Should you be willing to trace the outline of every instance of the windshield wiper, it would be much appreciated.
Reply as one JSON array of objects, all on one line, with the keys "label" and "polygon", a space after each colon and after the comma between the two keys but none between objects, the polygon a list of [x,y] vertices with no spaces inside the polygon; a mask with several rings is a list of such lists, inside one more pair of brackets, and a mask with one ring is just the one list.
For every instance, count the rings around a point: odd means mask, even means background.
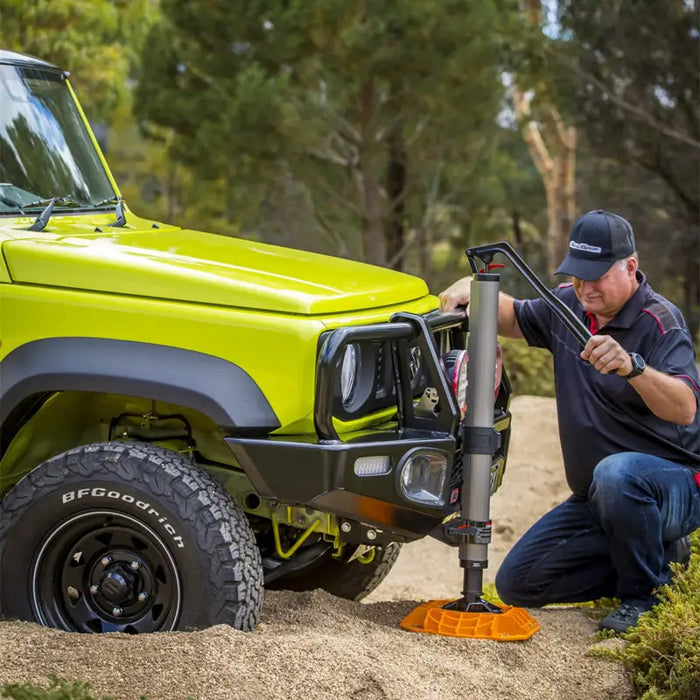
[{"label": "windshield wiper", "polygon": [[[39,214],[32,225],[26,230],[35,231],[40,231],[44,229],[50,219],[53,208],[58,198],[52,198],[49,202],[45,209]],[[26,206],[36,206],[40,203],[36,203]]]},{"label": "windshield wiper", "polygon": [[78,202],[64,196],[60,196],[47,199],[40,199],[20,206],[21,210],[42,206],[47,206],[54,203],[60,206],[77,207],[83,206]]},{"label": "windshield wiper", "polygon": [[91,207],[96,209],[98,208],[105,207],[108,205],[116,205],[120,200],[120,198],[116,196],[111,197],[103,200],[99,202],[94,204],[90,204]]},{"label": "windshield wiper", "polygon": [[[44,229],[48,223],[51,217],[52,211],[55,205],[63,206],[76,207],[84,206],[66,197],[55,197],[48,200],[38,200],[22,206],[23,210],[28,208],[46,205],[42,212],[38,215],[34,222],[27,230],[34,231],[40,231]],[[109,204],[115,203],[115,221],[107,225],[114,227],[122,227],[127,223],[124,211],[123,203],[123,199],[118,197],[114,197],[92,206],[95,208]]]},{"label": "windshield wiper", "polygon": [[[85,206],[67,197],[62,196],[49,199],[42,199],[31,202],[20,207],[23,212],[27,209],[40,206],[46,206],[43,210],[37,217],[34,222],[27,230],[34,231],[40,231],[44,229],[50,220],[53,209],[56,205],[73,208],[77,207],[81,208]],[[113,197],[91,206],[97,208],[111,204],[115,204],[115,221],[107,225],[114,227],[122,227],[127,223],[124,211],[123,198],[119,197]]]},{"label": "windshield wiper", "polygon": [[33,207],[46,205],[45,209],[38,215],[34,222],[27,230],[34,231],[40,231],[44,229],[50,220],[52,211],[55,205],[73,207],[80,207],[80,204],[66,197],[55,197],[48,200],[38,200],[22,206],[22,210]]},{"label": "windshield wiper", "polygon": [[116,220],[108,225],[114,227],[123,227],[126,223],[126,218],[124,213],[123,198],[118,198],[115,209]]},{"label": "windshield wiper", "polygon": [[114,196],[92,205],[91,206],[96,209],[113,204],[115,205],[115,221],[107,225],[114,227],[122,227],[127,223],[124,211],[123,199],[122,197]]}]

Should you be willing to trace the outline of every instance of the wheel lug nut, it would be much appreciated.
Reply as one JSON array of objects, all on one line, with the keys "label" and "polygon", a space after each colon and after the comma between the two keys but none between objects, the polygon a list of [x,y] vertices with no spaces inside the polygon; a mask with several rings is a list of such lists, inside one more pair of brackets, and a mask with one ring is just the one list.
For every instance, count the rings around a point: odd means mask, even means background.
[{"label": "wheel lug nut", "polygon": [[116,617],[122,616],[121,615],[123,611],[120,607],[114,607],[112,611],[112,614]]},{"label": "wheel lug nut", "polygon": [[138,594],[138,600],[141,602],[145,601],[148,597],[148,593],[144,592],[142,592]]},{"label": "wheel lug nut", "polygon": [[89,589],[90,593],[94,595],[98,593],[99,589],[99,586],[92,584]]},{"label": "wheel lug nut", "polygon": [[134,560],[130,562],[130,568],[133,570],[137,570],[140,568],[140,564],[138,561]]},{"label": "wheel lug nut", "polygon": [[111,557],[107,556],[106,556],[101,559],[101,563],[104,567],[108,566],[111,562],[112,561]]}]

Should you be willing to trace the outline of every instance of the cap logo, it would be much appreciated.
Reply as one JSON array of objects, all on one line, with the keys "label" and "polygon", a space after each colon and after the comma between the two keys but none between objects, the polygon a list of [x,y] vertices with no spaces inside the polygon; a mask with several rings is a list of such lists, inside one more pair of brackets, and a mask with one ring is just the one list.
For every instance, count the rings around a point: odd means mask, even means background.
[{"label": "cap logo", "polygon": [[602,253],[602,248],[598,246],[594,246],[584,243],[579,243],[575,241],[570,241],[569,246],[573,249],[593,253]]}]

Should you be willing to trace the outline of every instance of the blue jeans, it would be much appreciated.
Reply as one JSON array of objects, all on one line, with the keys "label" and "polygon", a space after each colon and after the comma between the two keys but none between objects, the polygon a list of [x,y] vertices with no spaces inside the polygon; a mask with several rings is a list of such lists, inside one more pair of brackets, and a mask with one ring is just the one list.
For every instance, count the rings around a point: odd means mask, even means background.
[{"label": "blue jeans", "polygon": [[496,588],[502,600],[511,605],[534,607],[555,603],[590,601],[602,597],[649,598],[656,587],[669,582],[672,549],[669,544],[700,527],[700,490],[690,469],[664,459],[640,453],[626,452],[605,457],[596,467],[587,499],[572,497],[546,514],[528,530],[507,555],[496,576]]}]

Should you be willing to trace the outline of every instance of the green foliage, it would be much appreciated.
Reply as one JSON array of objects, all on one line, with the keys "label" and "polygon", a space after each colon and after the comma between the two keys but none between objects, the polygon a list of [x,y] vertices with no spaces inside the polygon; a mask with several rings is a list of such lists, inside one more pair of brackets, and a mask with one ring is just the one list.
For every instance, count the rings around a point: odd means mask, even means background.
[{"label": "green foliage", "polygon": [[483,598],[489,602],[498,605],[504,605],[503,601],[500,598],[497,591],[494,583],[487,583],[483,585]]},{"label": "green foliage", "polygon": [[[30,682],[0,685],[0,698],[11,700],[99,700],[93,693],[90,684],[81,680],[70,682],[65,681],[53,675],[47,688]],[[111,700],[111,698],[104,697],[100,700]]]},{"label": "green foliage", "polygon": [[[498,69],[506,53],[506,37],[516,33],[518,13],[515,4],[464,0],[349,4],[340,0],[214,1],[196,7],[183,0],[162,2],[163,17],[146,42],[143,75],[138,87],[138,114],[149,132],[154,124],[172,130],[171,156],[196,171],[199,177],[222,182],[230,218],[245,231],[260,231],[264,239],[410,269],[426,277],[430,272],[429,245],[456,233],[460,243],[489,231],[502,239],[518,206],[508,200],[510,178],[518,188],[523,177],[503,143],[514,134],[496,123],[505,92]],[[290,235],[290,222],[301,221],[298,234]],[[236,190],[244,193],[233,203]]]},{"label": "green foliage", "polygon": [[641,617],[637,625],[625,634],[626,645],[620,648],[603,650],[601,654],[618,660],[627,668],[637,689],[638,696],[644,700],[696,700],[700,695],[700,584],[700,529],[691,535],[692,555],[687,570],[674,564],[675,573],[671,585],[663,587],[660,592],[660,603],[649,612]]},{"label": "green foliage", "polygon": [[554,396],[554,379],[551,353],[543,349],[531,347],[521,340],[500,338],[503,354],[503,363],[506,368],[515,395]]},{"label": "green foliage", "polygon": [[[95,696],[90,683],[78,679],[72,682],[66,681],[52,674],[48,686],[39,685],[31,682],[17,683],[7,683],[0,686],[0,700],[114,700],[113,696]],[[147,700],[147,696],[141,695],[138,700]],[[195,700],[194,696],[187,696],[186,700]]]},{"label": "green foliage", "polygon": [[71,73],[87,114],[93,120],[110,123],[129,116],[131,92],[126,79],[134,73],[135,58],[156,11],[154,3],[137,0],[4,0],[0,5],[0,46],[4,49],[33,55],[58,65]]}]

